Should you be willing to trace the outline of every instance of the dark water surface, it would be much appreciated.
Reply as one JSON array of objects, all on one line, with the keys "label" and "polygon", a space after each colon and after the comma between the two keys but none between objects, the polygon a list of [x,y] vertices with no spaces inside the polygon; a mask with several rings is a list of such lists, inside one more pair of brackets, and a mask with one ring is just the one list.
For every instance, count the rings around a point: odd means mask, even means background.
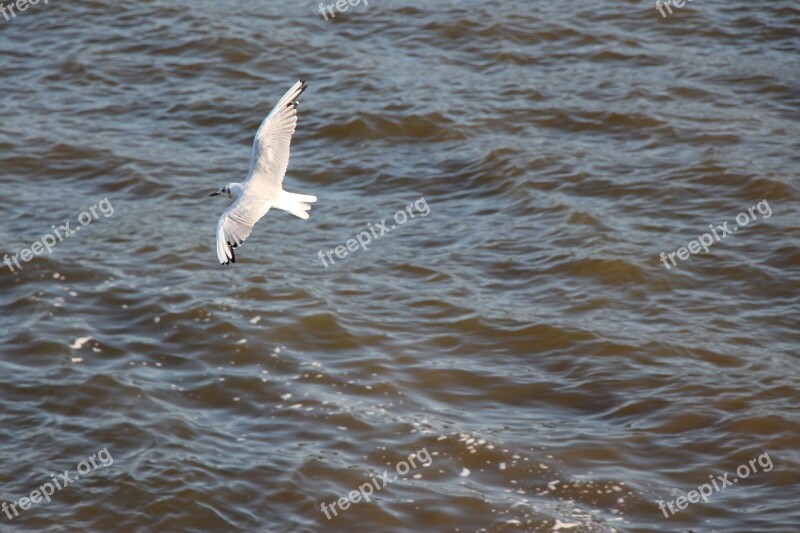
[{"label": "dark water surface", "polygon": [[[81,230],[18,268],[0,266],[0,502],[15,503],[68,469],[77,480],[9,520],[0,510],[0,531],[281,531],[800,532],[800,323],[800,187],[800,8],[796,1],[695,0],[663,19],[651,1],[369,1],[325,23],[315,2],[153,0],[132,2],[50,0],[0,23],[0,254],[13,256],[68,220]],[[300,77],[307,78],[285,186],[320,198],[307,222],[275,210],[258,224],[232,267],[220,268],[214,253],[215,222],[228,203],[207,194],[247,175],[253,132],[281,95]],[[322,509],[418,452],[416,467],[372,495],[327,519]],[[326,268],[318,257],[386,218],[396,229]],[[665,518],[656,501],[671,502],[726,474],[731,484]],[[727,222],[731,233],[698,254],[678,250]],[[421,198],[430,211],[395,225],[392,215]],[[748,224],[731,231],[740,212]]]}]

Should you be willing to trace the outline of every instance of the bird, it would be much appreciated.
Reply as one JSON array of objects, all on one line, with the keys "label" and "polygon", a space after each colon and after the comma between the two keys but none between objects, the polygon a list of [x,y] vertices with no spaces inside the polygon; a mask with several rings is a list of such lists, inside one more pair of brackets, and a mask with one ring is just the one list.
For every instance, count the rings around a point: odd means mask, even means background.
[{"label": "bird", "polygon": [[291,141],[297,122],[298,99],[308,86],[302,78],[288,90],[262,122],[255,135],[249,174],[242,183],[229,183],[210,195],[224,197],[236,200],[220,215],[216,230],[216,254],[222,266],[237,262],[234,249],[241,245],[250,235],[255,224],[272,208],[283,210],[304,220],[309,218],[310,203],[318,201],[316,196],[289,192],[283,189],[283,181],[289,162]]}]

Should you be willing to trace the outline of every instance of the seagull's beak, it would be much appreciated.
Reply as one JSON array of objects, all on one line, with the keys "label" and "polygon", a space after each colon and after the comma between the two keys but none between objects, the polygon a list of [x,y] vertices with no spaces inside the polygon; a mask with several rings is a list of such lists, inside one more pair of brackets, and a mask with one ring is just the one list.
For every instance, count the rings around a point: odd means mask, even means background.
[{"label": "seagull's beak", "polygon": [[212,193],[208,196],[212,197],[215,196],[219,196],[220,194],[220,192],[218,191],[213,193]]}]

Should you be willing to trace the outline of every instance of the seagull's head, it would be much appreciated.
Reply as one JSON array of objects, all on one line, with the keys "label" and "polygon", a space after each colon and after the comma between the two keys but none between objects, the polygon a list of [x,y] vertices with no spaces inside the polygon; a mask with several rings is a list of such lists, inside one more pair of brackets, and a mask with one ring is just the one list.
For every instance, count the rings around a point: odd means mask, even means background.
[{"label": "seagull's head", "polygon": [[210,194],[211,197],[216,196],[224,196],[229,198],[233,198],[232,191],[233,183],[223,186],[215,192]]}]

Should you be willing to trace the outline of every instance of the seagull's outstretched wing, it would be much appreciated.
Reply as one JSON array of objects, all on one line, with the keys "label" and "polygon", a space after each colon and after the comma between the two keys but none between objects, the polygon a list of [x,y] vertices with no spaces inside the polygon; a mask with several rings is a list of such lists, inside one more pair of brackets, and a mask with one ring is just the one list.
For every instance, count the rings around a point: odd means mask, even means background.
[{"label": "seagull's outstretched wing", "polygon": [[238,247],[251,234],[253,226],[267,213],[271,206],[269,201],[255,195],[245,195],[236,200],[221,216],[217,225],[217,256],[223,266],[235,261],[234,248]]},{"label": "seagull's outstretched wing", "polygon": [[292,135],[295,131],[297,122],[297,99],[307,87],[305,80],[300,80],[287,92],[264,120],[255,135],[250,171],[246,184],[246,188],[268,198],[275,198],[282,187],[282,182],[287,168],[290,155],[290,146]]}]

